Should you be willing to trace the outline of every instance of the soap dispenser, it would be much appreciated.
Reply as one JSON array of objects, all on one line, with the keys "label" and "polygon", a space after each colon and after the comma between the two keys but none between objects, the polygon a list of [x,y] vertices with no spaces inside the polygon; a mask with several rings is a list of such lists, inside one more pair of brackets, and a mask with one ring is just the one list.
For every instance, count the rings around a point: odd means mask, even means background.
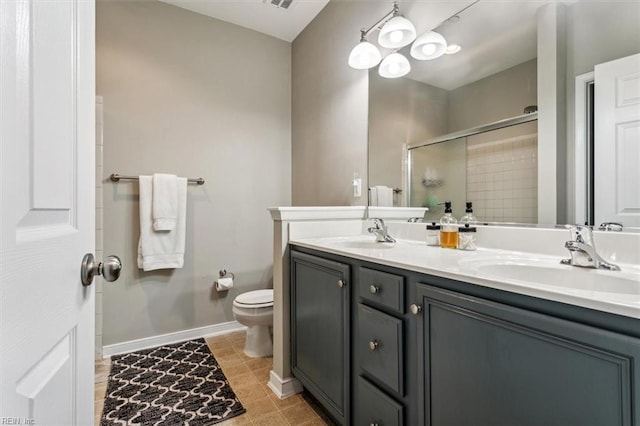
[{"label": "soap dispenser", "polygon": [[458,243],[458,249],[461,250],[472,251],[476,250],[476,228],[467,223],[459,228]]},{"label": "soap dispenser", "polygon": [[440,246],[443,248],[451,248],[456,249],[458,242],[458,227],[456,218],[452,214],[452,205],[451,201],[445,201],[445,212],[444,216],[440,220],[440,224],[441,228],[440,233]]},{"label": "soap dispenser", "polygon": [[473,213],[472,202],[468,201],[467,200],[466,205],[465,215],[460,219],[460,223],[463,224],[467,224],[472,225],[477,224],[477,219],[474,215]]},{"label": "soap dispenser", "polygon": [[426,244],[429,246],[440,246],[440,234],[441,226],[435,222],[433,222],[426,226]]}]

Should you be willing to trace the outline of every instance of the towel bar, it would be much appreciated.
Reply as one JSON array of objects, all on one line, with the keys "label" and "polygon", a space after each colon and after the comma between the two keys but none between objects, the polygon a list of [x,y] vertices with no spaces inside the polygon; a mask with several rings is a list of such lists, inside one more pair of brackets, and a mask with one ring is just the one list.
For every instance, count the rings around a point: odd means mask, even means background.
[{"label": "towel bar", "polygon": [[[137,180],[140,178],[137,176],[119,175],[118,173],[114,173],[110,175],[110,180],[114,182],[118,182],[121,180]],[[188,178],[188,183],[195,183],[199,185],[203,185],[206,181],[202,178]]]},{"label": "towel bar", "polygon": [[[397,194],[402,193],[402,189],[398,188],[393,188],[393,193]],[[371,188],[367,189],[370,191],[371,191]]]}]

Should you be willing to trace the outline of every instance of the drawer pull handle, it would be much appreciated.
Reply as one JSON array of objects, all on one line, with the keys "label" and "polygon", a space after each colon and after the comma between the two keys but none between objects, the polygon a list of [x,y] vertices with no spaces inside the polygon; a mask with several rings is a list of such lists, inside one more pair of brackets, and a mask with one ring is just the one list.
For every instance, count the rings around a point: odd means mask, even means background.
[{"label": "drawer pull handle", "polygon": [[338,286],[341,288],[343,288],[346,284],[347,283],[343,280],[342,279],[338,280]]},{"label": "drawer pull handle", "polygon": [[422,312],[422,308],[421,306],[416,304],[412,304],[411,306],[410,304],[410,310],[412,314],[417,315]]},{"label": "drawer pull handle", "polygon": [[371,423],[370,426],[379,426],[378,423]]},{"label": "drawer pull handle", "polygon": [[376,294],[380,292],[381,291],[380,287],[379,287],[375,285],[371,285],[369,289],[371,294]]},{"label": "drawer pull handle", "polygon": [[373,341],[369,341],[369,349],[372,351],[378,350],[377,349],[379,345],[379,342],[375,340],[371,340]]}]

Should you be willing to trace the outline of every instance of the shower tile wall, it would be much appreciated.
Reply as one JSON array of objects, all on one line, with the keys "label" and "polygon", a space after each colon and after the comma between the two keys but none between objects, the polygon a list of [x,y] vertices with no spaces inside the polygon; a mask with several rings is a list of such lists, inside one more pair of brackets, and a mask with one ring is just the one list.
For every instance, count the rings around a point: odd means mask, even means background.
[{"label": "shower tile wall", "polygon": [[509,138],[485,141],[475,144],[470,141],[467,150],[467,200],[473,201],[475,214],[480,221],[495,222],[537,223],[537,133]]},{"label": "shower tile wall", "polygon": [[[95,238],[95,255],[99,262],[104,258],[103,247],[103,185],[102,181],[103,169],[103,98],[100,96],[96,96],[96,120],[95,124],[96,132],[96,145],[95,149],[96,163],[96,174],[95,203],[96,207],[95,218],[95,225],[96,229]],[[100,276],[94,278],[95,293],[95,310],[96,314],[95,323],[95,359],[102,359],[102,321],[103,317],[102,296],[102,280]]]}]

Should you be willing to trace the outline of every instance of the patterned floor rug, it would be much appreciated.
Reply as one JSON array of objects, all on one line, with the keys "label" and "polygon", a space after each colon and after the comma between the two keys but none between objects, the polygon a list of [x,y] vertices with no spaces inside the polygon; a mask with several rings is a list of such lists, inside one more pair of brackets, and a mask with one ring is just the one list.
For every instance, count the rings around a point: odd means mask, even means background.
[{"label": "patterned floor rug", "polygon": [[229,384],[220,367],[203,339],[197,339],[190,341],[168,345],[112,357],[111,365],[101,423],[102,426],[120,425],[168,426],[187,425],[192,426],[211,425],[246,412]]}]

